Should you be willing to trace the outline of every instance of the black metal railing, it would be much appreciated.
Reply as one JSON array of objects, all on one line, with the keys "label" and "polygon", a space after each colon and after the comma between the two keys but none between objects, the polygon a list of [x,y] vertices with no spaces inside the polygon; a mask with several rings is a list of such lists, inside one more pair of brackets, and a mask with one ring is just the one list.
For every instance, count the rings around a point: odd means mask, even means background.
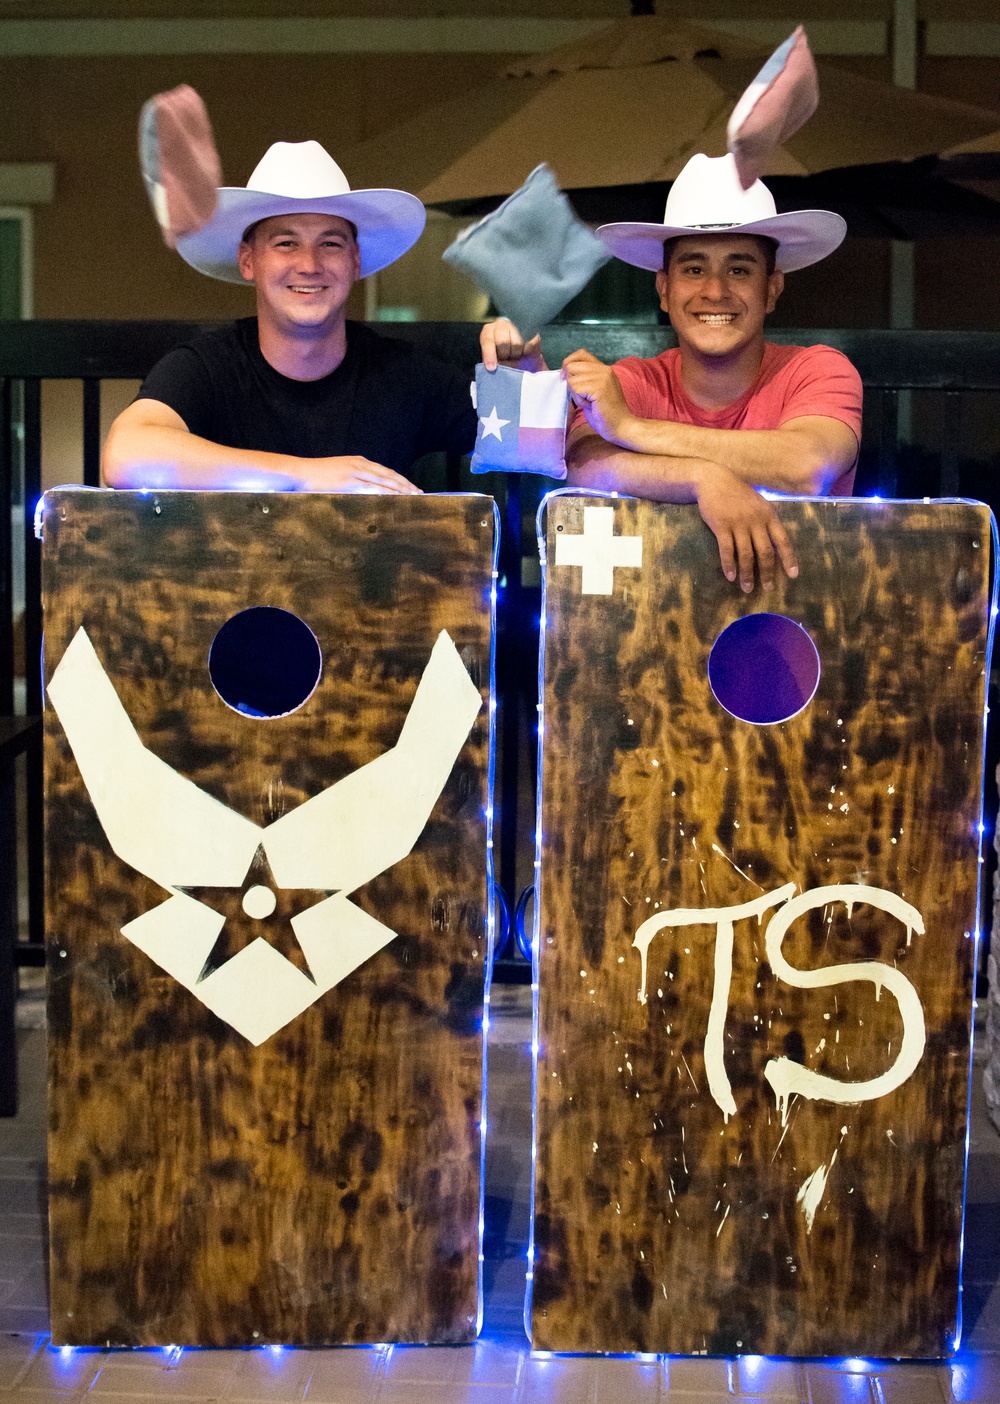
[{"label": "black metal railing", "polygon": [[[101,382],[140,379],[165,352],[214,322],[0,322],[0,498],[6,505],[0,525],[0,724],[15,714],[15,653],[24,660],[24,711],[30,719],[41,712],[40,649],[41,645],[40,550],[33,531],[33,509],[42,489],[42,383],[47,380],[82,381],[82,475],[85,485],[99,485]],[[780,343],[835,345],[852,359],[865,385],[865,428],[856,492],[889,497],[970,495],[1000,506],[1000,431],[995,444],[984,442],[968,424],[967,406],[977,397],[996,396],[993,422],[1000,425],[1000,333],[860,330],[780,330],[771,334]],[[497,666],[499,739],[497,812],[499,816],[499,878],[512,913],[532,874],[533,803],[524,803],[523,788],[533,786],[538,621],[540,597],[532,519],[549,480],[469,476],[467,462],[453,458],[438,467],[436,485],[494,492],[502,512]],[[0,764],[24,751],[28,932],[12,949],[17,964],[43,961],[43,869],[41,732],[31,720],[0,729]],[[544,333],[546,355],[551,366],[582,344],[607,362],[628,355],[651,356],[673,342],[670,328],[653,325],[580,324],[555,325]],[[478,356],[478,325],[466,323],[415,323],[380,328],[388,334],[415,342],[471,373]],[[23,538],[24,580],[23,644],[17,649],[13,613],[12,534],[16,530]],[[0,766],[0,809],[14,814],[13,765]],[[16,939],[16,901],[6,902],[0,939],[6,947]],[[17,864],[9,841],[1,857],[0,885],[16,883]],[[525,978],[526,962],[516,955],[498,965],[498,978]],[[991,777],[1000,751],[1000,708],[988,739],[988,764]],[[989,822],[995,815],[994,785],[987,785]],[[902,436],[903,419],[913,427]]]}]

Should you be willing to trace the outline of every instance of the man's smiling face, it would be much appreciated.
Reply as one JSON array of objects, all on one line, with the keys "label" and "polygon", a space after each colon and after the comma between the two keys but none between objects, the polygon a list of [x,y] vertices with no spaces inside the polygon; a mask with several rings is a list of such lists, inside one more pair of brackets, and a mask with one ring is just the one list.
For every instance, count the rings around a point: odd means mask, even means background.
[{"label": "man's smiling face", "polygon": [[757,237],[700,233],[671,240],[669,266],[658,273],[656,285],[663,310],[667,313],[683,348],[685,343],[702,356],[731,356],[763,338],[764,317],[772,311],[785,283],[780,271],[768,272],[767,245]]},{"label": "man's smiling face", "polygon": [[341,317],[352,285],[360,277],[360,254],[352,224],[340,217],[309,213],[277,216],[259,222],[250,233],[250,238],[240,245],[238,260],[241,276],[257,285],[258,318],[266,318],[282,329],[323,332]]}]

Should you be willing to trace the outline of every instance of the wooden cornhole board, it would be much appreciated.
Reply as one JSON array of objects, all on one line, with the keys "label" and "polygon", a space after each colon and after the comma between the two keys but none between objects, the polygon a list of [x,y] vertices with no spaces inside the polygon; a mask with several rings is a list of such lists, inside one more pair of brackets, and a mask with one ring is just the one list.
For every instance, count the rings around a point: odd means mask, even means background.
[{"label": "wooden cornhole board", "polygon": [[[715,542],[694,508],[558,494],[547,505],[538,989],[537,1131],[531,1335],[535,1348],[568,1351],[939,1357],[956,1341],[975,945],[990,543],[989,510],[973,503],[783,502],[778,509],[798,551],[799,579],[744,598],[721,574]],[[812,637],[821,671],[813,700],[780,725],[740,721],[716,701],[707,671],[715,639],[739,617],[765,611],[785,616]],[[758,680],[782,672],[780,657],[744,660]]]},{"label": "wooden cornhole board", "polygon": [[[471,1341],[478,1332],[483,1066],[482,1012],[488,938],[487,891],[494,504],[485,496],[380,497],[53,491],[44,504],[51,1288],[54,1343],[113,1345]],[[248,609],[287,610],[313,631],[323,667],[313,695],[289,715],[244,715],[217,694],[206,664],[217,633],[230,617]]]}]

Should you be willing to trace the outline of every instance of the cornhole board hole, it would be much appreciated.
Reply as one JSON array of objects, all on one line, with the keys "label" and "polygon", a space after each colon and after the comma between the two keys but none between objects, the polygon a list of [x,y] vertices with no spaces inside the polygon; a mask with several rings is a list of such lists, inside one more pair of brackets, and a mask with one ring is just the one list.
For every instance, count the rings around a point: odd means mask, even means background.
[{"label": "cornhole board hole", "polygon": [[548,498],[545,550],[543,755],[539,829],[537,1127],[530,1331],[535,1348],[564,1351],[935,1357],[956,1342],[975,953],[991,528],[988,508],[968,502],[783,501],[778,509],[798,552],[799,578],[745,597],[722,577],[715,541],[695,509],[572,494]]},{"label": "cornhole board hole", "polygon": [[484,981],[489,956],[488,875],[494,505],[487,496],[367,497],[282,494],[94,492],[57,489],[44,499],[51,1324],[55,1344],[138,1346],[470,1341],[478,1334]]}]

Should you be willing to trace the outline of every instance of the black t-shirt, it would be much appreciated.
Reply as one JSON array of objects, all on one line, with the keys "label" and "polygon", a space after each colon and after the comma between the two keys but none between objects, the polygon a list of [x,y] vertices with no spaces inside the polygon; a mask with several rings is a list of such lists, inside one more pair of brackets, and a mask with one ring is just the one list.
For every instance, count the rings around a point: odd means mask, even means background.
[{"label": "black t-shirt", "polygon": [[405,342],[378,335],[361,323],[347,322],[347,352],[336,370],[316,381],[298,381],[280,374],[264,358],[259,347],[256,318],[247,318],[197,338],[168,352],[146,376],[137,398],[153,398],[176,410],[190,432],[223,446],[312,458],[358,454],[408,476],[414,461],[431,452],[471,453],[477,425],[467,375]]}]

